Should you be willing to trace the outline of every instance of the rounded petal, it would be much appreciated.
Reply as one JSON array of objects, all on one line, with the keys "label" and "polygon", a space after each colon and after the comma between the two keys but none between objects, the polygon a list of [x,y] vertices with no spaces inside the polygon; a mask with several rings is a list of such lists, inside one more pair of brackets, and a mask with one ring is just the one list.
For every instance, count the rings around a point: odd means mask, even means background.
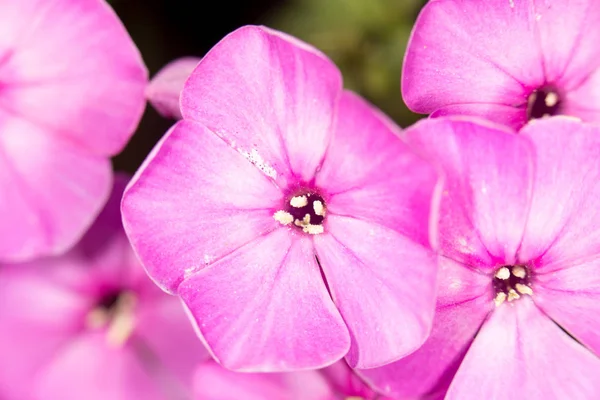
[{"label": "rounded petal", "polygon": [[282,193],[269,178],[253,166],[248,160],[203,126],[189,121],[181,121],[159,142],[130,183],[124,194],[122,208],[124,227],[131,242],[142,263],[153,280],[166,291],[175,292],[180,282],[187,276],[242,246],[263,234],[280,226],[273,218],[273,214],[282,197]]},{"label": "rounded petal", "polygon": [[462,361],[478,330],[493,306],[493,302],[489,288],[490,279],[444,257],[441,262],[438,286],[438,301],[431,334],[423,345],[417,351],[398,361],[378,368],[357,371],[368,383],[381,392],[395,398],[406,399],[442,399]]},{"label": "rounded petal", "polygon": [[[441,107],[466,103],[500,104],[522,108],[521,124],[526,123],[526,111],[527,97],[531,91],[545,82],[539,45],[535,29],[533,8],[530,1],[489,1],[447,0],[428,2],[417,19],[406,53],[402,76],[402,92],[404,100],[412,110],[422,113],[430,113]],[[458,107],[456,111],[464,110]]]},{"label": "rounded petal", "polygon": [[178,119],[182,118],[180,107],[180,95],[186,81],[200,61],[200,58],[192,57],[183,57],[171,62],[161,69],[152,79],[146,88],[145,94],[148,100],[161,115],[169,118]]},{"label": "rounded petal", "polygon": [[3,194],[0,198],[0,213],[2,220],[0,227],[0,260],[15,262],[29,260],[36,257],[63,253],[78,241],[100,211],[110,192],[111,186],[111,161],[103,157],[86,154],[71,143],[50,137],[45,130],[23,119],[13,118],[2,121],[2,113],[0,109],[0,185]]},{"label": "rounded petal", "polygon": [[195,320],[198,328],[216,359],[228,369],[251,372],[273,372],[324,367],[340,359],[347,353],[350,342],[347,328],[328,294],[316,261],[311,240],[301,235],[297,237],[286,228],[281,228],[260,238],[195,274],[180,285],[179,293]]},{"label": "rounded petal", "polygon": [[449,389],[446,399],[474,400],[504,398],[510,392],[514,398],[539,400],[546,399],[593,399],[600,391],[600,383],[598,379],[600,368],[600,360],[564,332],[533,304],[529,297],[525,297],[511,304],[505,303],[496,309],[482,327],[461,365]]},{"label": "rounded petal", "polygon": [[430,249],[409,239],[386,227],[357,219],[329,214],[326,228],[329,233],[317,236],[314,240],[319,261],[328,283],[331,294],[350,331],[352,342],[346,359],[352,367],[373,368],[396,360],[414,351],[424,342],[430,331],[435,305],[435,286],[437,270],[436,257]]},{"label": "rounded petal", "polygon": [[184,118],[201,122],[241,152],[253,154],[272,170],[272,174],[281,184],[295,176],[310,182],[321,161],[330,138],[331,127],[336,106],[342,85],[341,74],[332,62],[315,49],[284,34],[263,27],[247,26],[235,31],[223,39],[205,56],[187,82],[181,96],[181,105]]},{"label": "rounded petal", "polygon": [[96,400],[112,399],[117,400],[141,399],[156,400],[167,400],[166,394],[161,392],[159,379],[152,377],[131,347],[113,347],[107,346],[106,338],[101,334],[86,334],[78,337],[67,345],[55,356],[54,361],[47,366],[37,377],[36,398],[42,400],[79,400],[83,399]]},{"label": "rounded petal", "polygon": [[325,379],[316,371],[301,371],[286,373],[241,373],[230,371],[211,361],[200,365],[197,369],[194,381],[194,391],[195,399],[226,400],[262,400],[269,399],[302,400],[327,400],[334,399],[334,395],[329,388]]},{"label": "rounded petal", "polygon": [[8,49],[5,55],[0,51],[0,107],[13,117],[26,119],[45,130],[47,135],[71,141],[92,154],[108,156],[118,153],[133,133],[145,107],[144,90],[147,80],[147,72],[139,53],[121,22],[104,0],[24,0],[17,2],[1,2],[0,13],[3,22],[0,31],[0,49]]},{"label": "rounded petal", "polygon": [[495,267],[498,263],[509,264],[515,261],[516,253],[521,241],[529,208],[533,175],[533,158],[532,147],[527,139],[501,127],[473,119],[444,119],[440,118],[421,121],[406,131],[406,139],[413,148],[439,166],[446,175],[439,213],[438,240],[441,254],[450,258],[475,267],[484,268]]},{"label": "rounded petal", "polygon": [[430,218],[435,226],[433,215],[437,209],[436,205],[439,201],[434,196],[435,189],[438,184],[438,175],[433,167],[410,150],[406,144],[400,140],[398,127],[384,115],[355,94],[347,91],[342,94],[339,106],[336,128],[326,156],[316,178],[316,185],[326,189],[329,197],[326,204],[328,215],[332,214],[351,216],[381,225],[395,230],[410,239],[425,246],[430,245]]},{"label": "rounded petal", "polygon": [[536,155],[536,172],[531,206],[525,234],[518,256],[524,261],[533,260],[540,271],[550,272],[557,269],[568,268],[586,259],[592,259],[600,255],[600,127],[584,124],[572,118],[556,117],[550,119],[535,121],[524,128],[521,133],[535,144]]}]

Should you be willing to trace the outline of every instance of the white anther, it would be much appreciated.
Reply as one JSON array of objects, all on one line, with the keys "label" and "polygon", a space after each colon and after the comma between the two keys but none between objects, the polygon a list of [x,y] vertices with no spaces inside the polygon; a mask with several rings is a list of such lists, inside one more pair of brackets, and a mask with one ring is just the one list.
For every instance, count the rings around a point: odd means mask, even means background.
[{"label": "white anther", "polygon": [[287,225],[291,224],[294,220],[293,216],[289,213],[285,211],[281,210],[276,212],[273,216],[275,220],[283,225]]},{"label": "white anther", "polygon": [[529,286],[519,283],[518,282],[515,286],[516,290],[520,293],[525,295],[533,295],[533,291],[532,290]]},{"label": "white anther", "polygon": [[546,106],[549,107],[554,107],[558,102],[558,96],[556,93],[552,92],[551,92],[547,94],[544,100]]},{"label": "white anther", "polygon": [[510,302],[512,301],[520,298],[520,296],[514,289],[510,289],[508,293],[508,301]]},{"label": "white anther", "polygon": [[510,270],[506,267],[502,267],[495,273],[495,277],[501,280],[505,280],[509,279],[510,275]]},{"label": "white anther", "polygon": [[324,206],[322,202],[318,200],[315,200],[313,203],[313,208],[316,215],[320,216],[324,216],[325,214],[325,210]]},{"label": "white anther", "polygon": [[525,268],[517,265],[512,267],[512,274],[517,277],[523,279],[525,278],[527,274]]},{"label": "white anther", "polygon": [[494,300],[496,306],[498,306],[500,305],[505,301],[507,296],[506,293],[502,292],[498,292]]},{"label": "white anther", "polygon": [[301,208],[307,205],[308,204],[308,200],[306,195],[302,195],[300,196],[296,196],[291,198],[290,201],[290,205],[295,208]]}]

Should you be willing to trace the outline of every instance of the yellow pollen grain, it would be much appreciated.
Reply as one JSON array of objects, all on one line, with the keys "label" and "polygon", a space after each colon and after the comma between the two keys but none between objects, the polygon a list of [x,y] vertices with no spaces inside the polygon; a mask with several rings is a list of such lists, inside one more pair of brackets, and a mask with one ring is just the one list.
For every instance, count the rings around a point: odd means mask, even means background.
[{"label": "yellow pollen grain", "polygon": [[322,225],[315,225],[309,224],[303,227],[303,232],[314,235],[323,233],[324,231],[324,229]]},{"label": "yellow pollen grain", "polygon": [[307,205],[308,204],[308,200],[306,195],[301,195],[303,196],[296,196],[291,198],[290,201],[290,205],[295,208],[301,208]]},{"label": "yellow pollen grain", "polygon": [[521,266],[513,266],[512,269],[512,274],[517,277],[523,279],[526,277],[526,269]]},{"label": "yellow pollen grain", "polygon": [[512,301],[520,298],[520,296],[514,289],[510,289],[508,293],[508,301],[510,302]]},{"label": "yellow pollen grain", "polygon": [[135,294],[131,293],[124,293],[120,295],[115,308],[114,315],[107,331],[107,337],[106,337],[108,344],[117,347],[122,346],[132,334],[135,328],[135,316],[134,311],[137,301]]},{"label": "yellow pollen grain", "polygon": [[520,293],[525,295],[533,295],[533,291],[532,290],[529,286],[519,283],[518,282],[515,286],[516,290]]},{"label": "yellow pollen grain", "polygon": [[558,102],[558,96],[556,93],[552,92],[551,92],[547,94],[544,100],[546,106],[549,107],[554,107]]},{"label": "yellow pollen grain", "polygon": [[497,293],[495,298],[494,301],[496,306],[500,306],[506,299],[507,295],[503,292],[498,292],[500,293]]},{"label": "yellow pollen grain", "polygon": [[310,214],[305,214],[304,218],[302,220],[296,219],[294,222],[295,225],[300,227],[304,227],[310,224]]},{"label": "yellow pollen grain", "polygon": [[495,277],[502,280],[506,280],[509,279],[510,275],[510,271],[509,270],[507,267],[502,267],[495,273]]},{"label": "yellow pollen grain", "polygon": [[293,216],[289,213],[285,211],[281,210],[276,212],[273,216],[275,220],[283,225],[287,225],[291,224],[294,220]]},{"label": "yellow pollen grain", "polygon": [[317,200],[313,202],[313,208],[316,215],[323,216],[325,215],[325,210],[324,206],[322,202],[318,200]]}]

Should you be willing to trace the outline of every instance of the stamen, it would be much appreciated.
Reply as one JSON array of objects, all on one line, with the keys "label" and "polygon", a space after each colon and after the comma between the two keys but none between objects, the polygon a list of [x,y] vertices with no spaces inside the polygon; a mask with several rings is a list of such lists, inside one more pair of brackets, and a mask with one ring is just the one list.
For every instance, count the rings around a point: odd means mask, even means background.
[{"label": "stamen", "polygon": [[497,293],[495,298],[494,301],[496,306],[498,306],[502,304],[506,299],[507,298],[507,294],[503,292],[498,292],[500,293]]},{"label": "stamen", "polygon": [[496,306],[499,306],[506,301],[511,302],[519,299],[523,295],[533,295],[533,291],[531,287],[530,274],[528,268],[524,265],[514,265],[510,266],[502,266],[493,274],[493,286],[495,293],[494,302]]},{"label": "stamen", "polygon": [[97,306],[86,315],[86,327],[91,330],[106,329],[106,339],[109,345],[116,346],[120,346],[124,344],[134,331],[136,324],[135,310],[137,302],[137,298],[135,294],[131,292],[116,292],[108,296],[106,296],[100,300]]},{"label": "stamen", "polygon": [[534,91],[528,96],[527,113],[528,120],[541,118],[561,114],[562,108],[560,93],[552,86],[545,86]]},{"label": "stamen", "polygon": [[520,298],[520,296],[514,289],[510,289],[508,293],[508,301],[510,302],[512,301]]},{"label": "stamen", "polygon": [[495,277],[502,280],[507,280],[510,276],[510,270],[506,267],[502,267],[496,272]]},{"label": "stamen", "polygon": [[273,216],[276,221],[285,226],[291,225],[300,228],[305,233],[313,235],[323,233],[324,229],[323,224],[326,212],[325,202],[321,196],[313,191],[306,191],[306,192],[294,195],[284,205],[284,209],[276,211]]},{"label": "stamen", "polygon": [[289,213],[285,211],[281,210],[280,210],[276,212],[275,212],[274,216],[273,216],[275,220],[283,225],[287,225],[291,224],[294,220],[293,216]]},{"label": "stamen", "polygon": [[291,198],[290,201],[290,205],[295,208],[300,208],[304,207],[308,204],[308,200],[306,195],[301,195],[303,196],[296,196]]},{"label": "stamen", "polygon": [[323,216],[325,215],[325,210],[322,202],[318,200],[315,200],[313,203],[313,208],[316,215]]},{"label": "stamen", "polygon": [[523,279],[526,277],[526,270],[522,266],[516,265],[518,266],[513,266],[512,270],[512,274],[517,277]]},{"label": "stamen", "polygon": [[533,291],[532,290],[529,286],[519,283],[518,282],[515,286],[516,289],[519,293],[529,295],[533,295]]}]

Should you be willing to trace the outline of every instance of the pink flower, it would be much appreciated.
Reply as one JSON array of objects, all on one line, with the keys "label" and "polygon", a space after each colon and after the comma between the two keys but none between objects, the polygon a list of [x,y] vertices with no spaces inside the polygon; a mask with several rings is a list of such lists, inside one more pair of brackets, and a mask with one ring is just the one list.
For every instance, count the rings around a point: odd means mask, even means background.
[{"label": "pink flower", "polygon": [[461,0],[431,0],[423,9],[415,25],[406,55],[402,80],[402,91],[405,102],[413,111],[438,116],[462,114],[480,116],[519,129],[530,119],[559,114],[575,116],[585,121],[600,122],[600,48],[597,41],[600,36],[600,2],[593,0],[491,0],[483,1]]},{"label": "pink flower", "polygon": [[144,109],[143,91],[147,80],[147,73],[139,54],[124,28],[110,7],[103,0],[0,0],[0,193],[0,260],[7,262],[26,261],[38,256],[63,253],[80,239],[99,212],[110,194],[112,174],[110,158],[121,150],[133,132]]},{"label": "pink flower", "polygon": [[164,290],[181,296],[197,323],[197,328],[215,357],[227,368],[254,372],[320,368],[345,356],[353,366],[374,367],[398,359],[420,346],[428,334],[435,303],[434,289],[437,267],[429,247],[429,223],[433,191],[437,181],[435,170],[415,155],[396,136],[398,128],[356,95],[342,90],[341,75],[335,66],[317,50],[287,35],[261,27],[248,26],[229,34],[204,57],[185,85],[181,97],[181,110],[184,120],[176,124],[151,153],[126,190],[122,206],[126,231],[147,272]]},{"label": "pink flower", "polygon": [[195,399],[200,400],[303,400],[343,400],[348,399],[385,400],[385,398],[376,394],[365,385],[350,369],[344,362],[338,362],[322,370],[315,370],[279,373],[241,373],[228,370],[220,366],[215,361],[207,361],[198,367],[194,381]]},{"label": "pink flower", "polygon": [[519,135],[492,125],[475,123],[465,119],[424,121],[406,132],[409,143],[429,157],[436,158],[447,175],[440,208],[439,242],[441,258],[437,308],[432,333],[423,347],[403,360],[377,369],[360,371],[361,375],[383,392],[400,399],[484,399],[593,399],[600,393],[600,332],[597,328],[600,321],[600,128],[586,125],[564,116],[529,123]]},{"label": "pink flower", "polygon": [[0,398],[26,400],[78,400],[133,399],[156,400],[191,398],[193,370],[208,355],[191,328],[186,315],[177,299],[163,293],[149,280],[133,254],[121,225],[119,203],[126,180],[119,176],[109,203],[92,228],[75,248],[65,255],[18,265],[0,265]]}]

